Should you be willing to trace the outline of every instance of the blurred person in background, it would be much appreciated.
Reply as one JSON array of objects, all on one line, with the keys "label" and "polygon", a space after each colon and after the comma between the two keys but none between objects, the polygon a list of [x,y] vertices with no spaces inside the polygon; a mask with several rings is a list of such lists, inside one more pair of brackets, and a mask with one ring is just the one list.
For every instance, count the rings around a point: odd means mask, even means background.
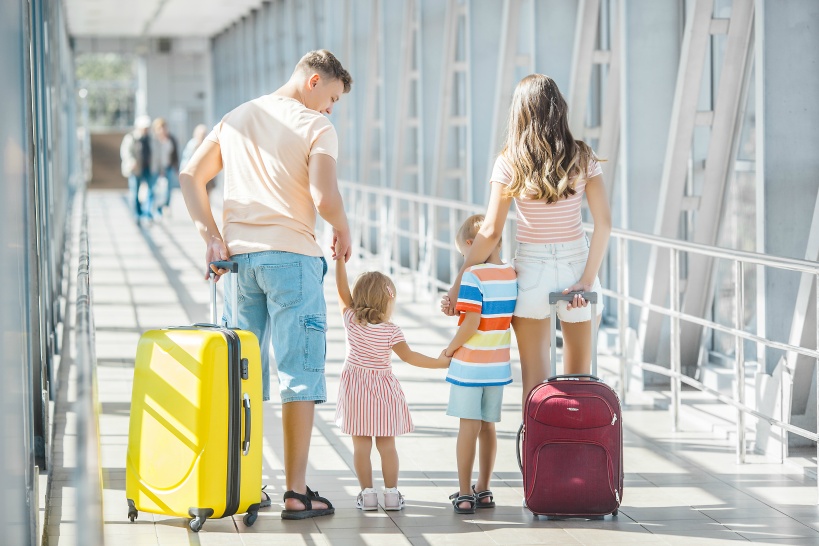
[{"label": "blurred person in background", "polygon": [[[130,204],[133,208],[136,222],[153,220],[154,192],[159,169],[159,156],[156,149],[156,143],[150,132],[151,124],[151,118],[146,115],[141,115],[136,118],[133,131],[124,136],[120,149],[122,174],[128,179]],[[144,183],[147,187],[147,197],[145,203],[141,203],[139,197],[139,188]]]},{"label": "blurred person in background", "polygon": [[[181,155],[180,163],[179,167],[180,171],[184,169],[190,159],[196,150],[202,143],[207,135],[208,131],[208,127],[203,124],[199,124],[194,128],[192,137],[186,144]],[[208,193],[209,193],[215,188],[215,179],[211,179],[207,184],[206,189]]]},{"label": "blurred person in background", "polygon": [[176,139],[172,136],[168,128],[167,121],[163,118],[159,117],[154,120],[153,125],[153,129],[156,143],[159,162],[159,175],[166,179],[166,190],[162,196],[160,201],[157,205],[158,213],[163,214],[167,212],[170,202],[172,192],[174,188],[179,188],[178,176],[180,164],[178,148]]}]

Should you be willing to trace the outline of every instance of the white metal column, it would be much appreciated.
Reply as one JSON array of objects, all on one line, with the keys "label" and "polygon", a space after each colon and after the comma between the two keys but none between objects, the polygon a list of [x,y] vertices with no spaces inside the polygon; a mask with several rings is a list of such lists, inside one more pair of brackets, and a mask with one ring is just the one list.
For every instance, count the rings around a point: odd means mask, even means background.
[{"label": "white metal column", "polygon": [[[601,163],[609,201],[613,201],[613,192],[619,148],[621,106],[620,101],[621,87],[620,83],[622,58],[621,34],[618,20],[621,10],[612,5],[610,20],[601,16],[601,0],[581,0],[578,9],[569,96],[570,127],[575,138],[587,141],[596,140],[596,154],[605,161]],[[608,66],[601,107],[600,125],[588,126],[587,121],[593,71],[596,66]],[[603,33],[603,24],[611,37],[608,49],[596,48],[596,44]]]},{"label": "white metal column", "polygon": [[[519,42],[518,38],[522,28],[526,24],[534,26],[534,0],[504,0],[504,4],[501,28],[500,52],[495,82],[495,97],[488,155],[487,171],[485,180],[489,181],[496,156],[500,151],[500,143],[516,83],[515,73],[517,68],[523,68],[529,75],[535,71],[534,55],[535,57],[534,28],[531,27],[529,48],[526,52],[519,51]],[[491,184],[485,184],[487,202]]]},{"label": "white metal column", "polygon": [[449,0],[447,4],[443,58],[442,87],[435,158],[435,182],[435,191],[433,195],[471,201],[471,170],[470,113],[469,94],[467,88],[469,80],[468,38],[468,3],[464,0]]},{"label": "white metal column", "polygon": [[[715,245],[722,210],[724,191],[732,171],[741,100],[753,27],[753,3],[745,0],[734,0],[729,19],[713,19],[714,0],[695,0],[686,24],[661,187],[655,234],[678,238],[681,214],[696,210],[695,241]],[[713,34],[727,34],[726,50],[716,100],[711,111],[698,111],[698,102],[709,43]],[[685,292],[684,311],[700,317],[705,313],[710,293],[712,262],[708,260],[704,262],[694,259],[689,262],[689,279],[680,286]],[[687,197],[686,191],[694,130],[697,125],[712,128],[705,166],[704,195]],[[662,305],[668,294],[668,261],[663,252],[653,249],[650,258],[644,299]],[[656,361],[663,322],[662,316],[643,311],[640,326],[644,357],[648,361]],[[695,365],[699,350],[701,329],[683,324],[683,367]]]}]

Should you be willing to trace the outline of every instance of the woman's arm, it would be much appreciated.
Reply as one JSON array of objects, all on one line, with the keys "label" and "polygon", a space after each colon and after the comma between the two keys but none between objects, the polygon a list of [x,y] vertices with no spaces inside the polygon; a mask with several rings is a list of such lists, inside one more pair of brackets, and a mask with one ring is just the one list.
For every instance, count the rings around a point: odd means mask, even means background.
[{"label": "woman's arm", "polygon": [[[589,254],[583,274],[576,284],[564,290],[564,294],[576,290],[590,291],[597,276],[606,252],[611,231],[611,215],[602,175],[597,175],[587,180],[585,191],[590,211],[593,219],[594,227],[590,243]],[[575,301],[569,304],[567,308],[585,306],[587,302],[578,296]]]},{"label": "woman's arm", "polygon": [[404,341],[393,346],[392,348],[396,355],[403,361],[417,367],[433,369],[439,369],[448,368],[450,363],[451,357],[444,356],[443,354],[436,359],[411,350],[407,343]]},{"label": "woman's arm", "polygon": [[340,308],[343,313],[344,309],[352,308],[352,297],[349,285],[346,269],[346,264],[344,259],[335,259],[336,275],[336,281]]},{"label": "woman's arm", "polygon": [[465,260],[458,273],[448,294],[449,302],[448,310],[442,309],[447,315],[453,315],[463,273],[468,268],[485,262],[497,245],[502,235],[506,219],[513,199],[504,195],[505,186],[497,182],[491,182],[491,191],[484,222],[465,256]]}]

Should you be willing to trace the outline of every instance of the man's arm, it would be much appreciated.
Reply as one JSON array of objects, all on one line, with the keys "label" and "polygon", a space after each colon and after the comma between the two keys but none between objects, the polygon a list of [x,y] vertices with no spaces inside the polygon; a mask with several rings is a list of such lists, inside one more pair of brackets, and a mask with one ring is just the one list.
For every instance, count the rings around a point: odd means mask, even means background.
[{"label": "man's arm", "polygon": [[454,352],[470,339],[478,330],[480,324],[481,316],[480,312],[466,312],[463,322],[459,326],[458,330],[452,340],[443,353],[447,356],[452,356]]},{"label": "man's arm", "polygon": [[313,201],[320,216],[332,226],[334,231],[333,250],[333,259],[339,259],[343,257],[345,261],[349,260],[351,252],[351,237],[341,195],[338,188],[335,159],[326,154],[318,153],[309,157],[308,167],[310,190]]},{"label": "man's arm", "polygon": [[[179,176],[180,187],[189,213],[196,227],[206,244],[206,263],[229,259],[227,248],[217,227],[212,212],[206,189],[207,182],[216,176],[222,169],[221,151],[218,143],[206,140],[197,149]],[[219,275],[224,274],[226,270],[214,270]]]}]

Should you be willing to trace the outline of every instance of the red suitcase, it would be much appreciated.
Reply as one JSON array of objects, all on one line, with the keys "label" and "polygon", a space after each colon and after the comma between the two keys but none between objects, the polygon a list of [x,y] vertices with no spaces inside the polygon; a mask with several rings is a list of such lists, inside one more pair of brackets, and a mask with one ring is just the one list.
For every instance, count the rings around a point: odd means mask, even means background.
[{"label": "red suitcase", "polygon": [[[561,517],[593,517],[611,514],[616,516],[623,497],[622,436],[621,408],[617,394],[597,377],[597,321],[592,320],[592,375],[556,375],[556,301],[571,299],[574,294],[551,293],[551,377],[531,391],[525,404],[524,421],[518,433],[518,462],[522,471],[526,507],[534,514]],[[597,293],[583,295],[592,305],[592,317],[596,316]]]}]

